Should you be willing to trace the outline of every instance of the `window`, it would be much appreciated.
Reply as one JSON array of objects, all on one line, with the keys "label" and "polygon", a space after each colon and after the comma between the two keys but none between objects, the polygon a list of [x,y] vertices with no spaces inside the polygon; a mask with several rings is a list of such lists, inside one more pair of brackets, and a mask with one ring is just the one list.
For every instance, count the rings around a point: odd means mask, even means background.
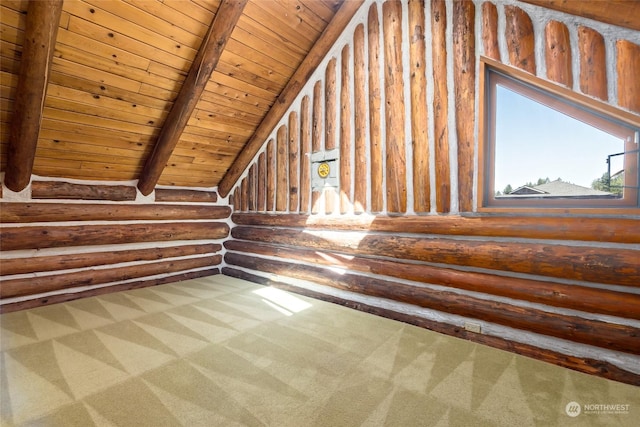
[{"label": "window", "polygon": [[481,140],[479,184],[481,208],[504,207],[543,208],[638,208],[639,156],[638,144],[640,125],[634,116],[535,77],[483,58],[482,67],[483,84],[481,118],[484,128]]}]

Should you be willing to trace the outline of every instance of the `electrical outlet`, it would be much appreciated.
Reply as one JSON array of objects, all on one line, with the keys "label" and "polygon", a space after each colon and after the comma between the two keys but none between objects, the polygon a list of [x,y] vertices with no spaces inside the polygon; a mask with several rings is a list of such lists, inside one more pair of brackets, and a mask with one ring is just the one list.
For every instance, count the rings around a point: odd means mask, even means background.
[{"label": "electrical outlet", "polygon": [[481,333],[481,325],[476,323],[469,322],[465,322],[464,325],[464,329],[467,331],[477,333]]}]

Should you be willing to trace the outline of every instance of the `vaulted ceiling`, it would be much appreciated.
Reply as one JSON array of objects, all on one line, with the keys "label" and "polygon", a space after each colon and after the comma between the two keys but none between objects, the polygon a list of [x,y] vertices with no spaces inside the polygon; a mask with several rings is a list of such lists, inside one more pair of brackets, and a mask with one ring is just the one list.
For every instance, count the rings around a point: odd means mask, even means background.
[{"label": "vaulted ceiling", "polygon": [[[270,131],[287,101],[291,101],[309,74],[358,7],[338,0],[84,0],[64,0],[56,32],[53,24],[52,59],[44,69],[50,70],[33,164],[33,175],[90,180],[127,180],[146,179],[150,190],[157,184],[202,187],[217,186],[247,142]],[[24,114],[18,94],[32,89],[24,63],[23,47],[36,38],[46,22],[30,24],[27,11],[36,20],[58,20],[56,12],[40,11],[37,18],[27,0],[1,0],[0,141],[2,171],[11,170],[11,162],[16,160],[10,140],[18,137],[11,126],[14,114]],[[38,128],[37,118],[27,118],[27,126]],[[333,19],[333,31],[326,30]]]}]

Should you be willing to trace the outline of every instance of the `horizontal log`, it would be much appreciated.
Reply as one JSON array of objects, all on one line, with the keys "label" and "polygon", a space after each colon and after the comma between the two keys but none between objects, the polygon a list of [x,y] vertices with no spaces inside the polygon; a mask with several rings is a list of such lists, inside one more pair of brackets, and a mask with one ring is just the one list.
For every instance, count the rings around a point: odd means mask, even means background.
[{"label": "horizontal log", "polygon": [[215,253],[221,250],[222,244],[203,244],[201,245],[189,245],[157,248],[125,250],[110,252],[87,252],[72,254],[5,259],[1,260],[1,276],[38,272],[62,270],[128,262],[147,261],[211,253]]},{"label": "horizontal log", "polygon": [[299,248],[292,249],[268,244],[230,240],[224,243],[228,251],[271,256],[280,259],[293,260],[316,265],[335,266],[353,271],[370,273],[419,282],[452,287],[477,292],[588,312],[605,314],[636,319],[640,319],[640,295],[597,289],[574,285],[567,285],[553,282],[532,280],[436,267],[428,265],[342,255],[337,253],[303,249]]},{"label": "horizontal log", "polygon": [[278,229],[238,226],[232,230],[232,236],[237,239],[340,252],[351,254],[377,257],[381,255],[394,258],[446,264],[452,266],[463,266],[600,283],[638,287],[640,283],[640,251],[631,249],[558,245],[552,245],[541,243],[526,243],[511,241],[489,241],[426,237],[417,237],[394,234],[357,233],[344,231],[315,231],[311,233],[294,229]]},{"label": "horizontal log", "polygon": [[233,213],[232,218],[233,222],[240,225],[296,227],[313,229],[376,231],[465,236],[507,237],[539,239],[594,241],[618,243],[640,243],[640,220],[618,218],[614,221],[608,218],[548,217],[525,217],[503,216],[472,217],[464,216],[418,216],[396,217],[383,216],[369,217],[354,216],[350,217],[324,217],[309,215],[283,214],[274,215]]},{"label": "horizontal log", "polygon": [[574,370],[633,385],[640,386],[640,375],[622,369],[610,363],[594,359],[571,356],[550,350],[497,337],[471,332],[457,326],[430,320],[416,316],[358,302],[314,291],[273,280],[230,267],[223,267],[222,274],[295,293],[315,299],[342,305],[350,308],[410,324],[441,333],[475,342],[529,357]]},{"label": "horizontal log", "polygon": [[69,273],[17,279],[3,280],[2,287],[0,291],[0,298],[6,298],[44,293],[75,287],[89,286],[149,276],[174,273],[180,271],[204,267],[211,267],[219,265],[222,260],[221,254],[203,257],[147,263],[123,267],[85,270]]},{"label": "horizontal log", "polygon": [[155,188],[155,201],[172,202],[202,202],[213,203],[217,202],[218,196],[215,191],[203,191],[179,189],[165,189]]},{"label": "horizontal log", "polygon": [[227,224],[219,222],[198,222],[188,223],[174,222],[170,223],[99,225],[66,226],[37,226],[15,227],[0,227],[0,247],[2,251],[25,249],[38,249],[50,247],[60,247],[117,244],[162,241],[193,240],[224,239],[229,233],[229,228]]},{"label": "horizontal log", "polygon": [[227,253],[224,259],[227,264],[245,268],[314,282],[318,284],[367,295],[411,304],[426,308],[476,319],[581,343],[633,354],[640,354],[640,329],[628,326],[543,311],[536,309],[476,298],[451,292],[434,290],[396,282],[351,274],[334,272],[327,268],[297,264]]},{"label": "horizontal log", "polygon": [[132,201],[136,199],[137,192],[136,188],[132,186],[116,185],[90,185],[53,181],[33,181],[31,185],[31,193],[33,199],[71,199],[94,200],[127,201]]},{"label": "horizontal log", "polygon": [[94,288],[83,291],[44,296],[17,302],[4,304],[0,305],[0,313],[6,313],[74,300],[89,297],[111,293],[177,282],[215,275],[220,274],[220,268],[215,268],[211,269],[201,270],[171,275],[166,275],[162,277],[132,282],[104,287]]},{"label": "horizontal log", "polygon": [[92,221],[96,220],[107,221],[142,220],[167,220],[224,219],[229,217],[231,213],[231,208],[227,206],[221,206],[154,204],[139,205],[135,204],[75,204],[53,203],[21,203],[1,202],[0,207],[0,222],[7,223],[49,222],[66,221]]},{"label": "horizontal log", "polygon": [[597,1],[578,1],[556,0],[520,0],[522,1],[558,11],[599,21],[640,31],[640,3],[636,0],[619,0]]}]

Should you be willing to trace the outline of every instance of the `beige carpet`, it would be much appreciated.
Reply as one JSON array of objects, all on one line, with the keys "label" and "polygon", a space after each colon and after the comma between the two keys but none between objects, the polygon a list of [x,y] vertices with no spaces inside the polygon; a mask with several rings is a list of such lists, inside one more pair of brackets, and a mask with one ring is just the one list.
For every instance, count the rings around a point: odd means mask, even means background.
[{"label": "beige carpet", "polygon": [[[79,300],[0,316],[1,338],[0,405],[2,426],[359,426],[542,426],[635,425],[640,417],[640,388],[592,377],[519,356],[320,301],[308,299],[224,276],[207,278]],[[625,405],[613,411],[592,408],[573,418],[564,410],[572,400],[582,405]]]}]

